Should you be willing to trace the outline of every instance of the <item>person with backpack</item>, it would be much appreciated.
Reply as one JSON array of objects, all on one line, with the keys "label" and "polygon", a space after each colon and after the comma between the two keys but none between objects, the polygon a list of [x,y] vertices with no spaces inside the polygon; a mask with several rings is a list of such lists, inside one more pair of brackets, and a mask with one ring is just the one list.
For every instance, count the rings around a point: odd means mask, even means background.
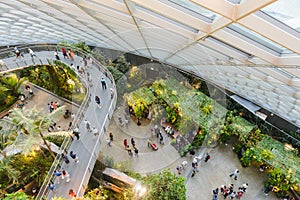
[{"label": "person with backpack", "polygon": [[207,154],[206,152],[206,155],[204,161],[207,162],[211,157],[208,152]]}]

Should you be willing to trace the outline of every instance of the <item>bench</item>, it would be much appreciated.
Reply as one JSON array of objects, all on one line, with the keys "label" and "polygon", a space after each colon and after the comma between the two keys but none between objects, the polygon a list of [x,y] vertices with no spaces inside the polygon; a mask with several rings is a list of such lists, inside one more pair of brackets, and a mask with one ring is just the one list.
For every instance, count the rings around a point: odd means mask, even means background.
[{"label": "bench", "polygon": [[174,126],[170,123],[165,122],[161,122],[160,126],[161,124],[161,126],[164,130],[166,133],[165,129],[168,125],[169,126],[174,130],[174,134],[172,134],[172,135],[167,133],[168,135],[175,139],[176,139],[179,134],[180,136],[180,132],[175,130]]}]

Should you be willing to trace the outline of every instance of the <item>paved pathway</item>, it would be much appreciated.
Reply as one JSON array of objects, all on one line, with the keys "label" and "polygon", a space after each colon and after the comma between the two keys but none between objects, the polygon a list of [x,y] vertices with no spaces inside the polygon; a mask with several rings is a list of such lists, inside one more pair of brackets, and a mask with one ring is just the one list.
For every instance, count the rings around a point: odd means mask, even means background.
[{"label": "paved pathway", "polygon": [[[116,110],[103,142],[111,131],[114,135],[114,140],[111,147],[102,143],[101,150],[103,155],[109,156],[113,157],[115,162],[128,161],[131,165],[131,169],[143,174],[149,173],[158,172],[167,167],[176,174],[176,166],[186,159],[189,163],[188,167],[183,171],[182,176],[187,178],[186,184],[187,188],[187,199],[192,200],[208,200],[212,199],[211,191],[222,184],[227,185],[234,182],[235,187],[241,186],[245,182],[249,183],[249,187],[242,199],[249,200],[278,199],[272,194],[265,196],[262,192],[263,186],[263,182],[266,178],[266,174],[260,174],[257,168],[252,167],[246,168],[241,167],[236,155],[233,152],[231,146],[220,145],[213,149],[203,149],[199,153],[200,157],[204,155],[206,151],[211,151],[211,158],[208,163],[200,162],[200,170],[195,177],[191,178],[191,164],[192,157],[188,156],[181,158],[177,152],[170,144],[171,139],[164,135],[165,141],[165,145],[159,145],[154,135],[150,132],[151,124],[144,126],[138,126],[132,121],[129,122],[128,127],[121,127],[118,121],[117,116],[123,113],[122,107]],[[57,185],[57,196],[62,196],[66,197],[69,189],[77,189],[78,185],[82,178],[81,173],[85,168],[91,153],[91,148],[96,142],[90,134],[85,132],[85,128],[80,123],[81,141],[74,141],[70,149],[78,153],[80,161],[78,164],[72,163],[68,168],[64,166],[67,171],[71,174],[71,182],[67,183],[63,182]],[[103,100],[103,106],[101,110],[95,106],[93,95],[87,111],[86,116],[91,123],[99,128],[104,119],[103,118],[108,109],[109,101],[108,92],[101,89],[99,80],[102,75],[94,67],[89,69],[93,77],[93,83],[92,94],[98,94]],[[123,146],[123,141],[125,137],[130,141],[131,136],[135,138],[137,146],[140,150],[139,157],[129,157]],[[159,150],[154,152],[147,147],[147,138],[151,138],[158,144]],[[241,172],[237,181],[232,180],[228,175],[234,168],[239,168]],[[40,56],[51,55],[44,52]],[[49,200],[54,194],[49,194]],[[80,62],[77,58],[76,62]],[[220,195],[219,199],[223,199]],[[36,53],[39,57],[39,52]]]}]

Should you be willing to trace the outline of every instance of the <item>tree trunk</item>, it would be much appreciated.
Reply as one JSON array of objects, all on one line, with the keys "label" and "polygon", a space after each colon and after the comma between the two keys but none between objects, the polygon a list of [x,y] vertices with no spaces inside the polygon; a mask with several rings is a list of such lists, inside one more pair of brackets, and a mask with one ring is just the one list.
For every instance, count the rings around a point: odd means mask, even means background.
[{"label": "tree trunk", "polygon": [[54,160],[55,160],[56,157],[50,146],[44,138],[43,134],[40,132],[39,133],[44,143],[47,147],[47,148],[49,151]]}]

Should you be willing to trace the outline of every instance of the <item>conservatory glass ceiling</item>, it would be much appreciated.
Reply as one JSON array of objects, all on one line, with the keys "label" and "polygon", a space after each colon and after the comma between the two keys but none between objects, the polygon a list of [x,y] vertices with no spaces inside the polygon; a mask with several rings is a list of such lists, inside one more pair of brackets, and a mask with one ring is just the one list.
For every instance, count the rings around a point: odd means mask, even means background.
[{"label": "conservatory glass ceiling", "polygon": [[11,0],[7,1],[1,0],[0,5],[0,32],[1,36],[0,45],[16,45],[26,43],[55,43],[61,41],[85,41],[89,44],[133,53],[173,65],[201,76],[271,111],[300,126],[299,114],[300,110],[300,74],[299,70],[300,56],[300,15],[298,11],[300,0],[158,0]]}]

